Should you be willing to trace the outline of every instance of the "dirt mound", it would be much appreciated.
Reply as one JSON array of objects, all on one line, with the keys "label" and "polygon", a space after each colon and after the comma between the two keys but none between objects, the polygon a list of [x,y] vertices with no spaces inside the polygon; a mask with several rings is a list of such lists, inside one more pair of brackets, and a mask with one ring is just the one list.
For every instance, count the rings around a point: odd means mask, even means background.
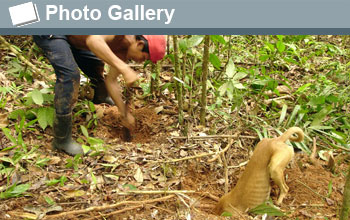
[{"label": "dirt mound", "polygon": [[114,106],[110,107],[106,107],[103,111],[103,115],[100,120],[102,125],[99,129],[99,133],[108,138],[119,138],[124,141],[130,141],[134,143],[149,143],[153,138],[157,132],[156,129],[160,123],[160,116],[156,114],[155,110],[152,108],[141,108],[132,110],[132,113],[136,120],[136,128],[134,131],[130,132],[125,128],[121,125],[121,116],[119,111],[117,107]]}]

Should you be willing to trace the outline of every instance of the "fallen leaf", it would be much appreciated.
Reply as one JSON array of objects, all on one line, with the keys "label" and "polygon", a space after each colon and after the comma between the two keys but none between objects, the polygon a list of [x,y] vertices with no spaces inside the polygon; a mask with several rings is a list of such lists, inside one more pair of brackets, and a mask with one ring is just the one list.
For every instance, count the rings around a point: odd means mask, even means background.
[{"label": "fallen leaf", "polygon": [[103,160],[111,164],[115,163],[117,160],[117,158],[111,155],[105,155],[103,158]]},{"label": "fallen leaf", "polygon": [[328,198],[326,198],[326,201],[329,206],[333,206],[335,203],[332,199]]},{"label": "fallen leaf", "polygon": [[187,156],[188,155],[187,151],[183,150],[180,151],[180,156],[183,157]]},{"label": "fallen leaf", "polygon": [[112,179],[116,181],[118,181],[119,177],[119,176],[111,174],[104,174],[105,177]]},{"label": "fallen leaf", "polygon": [[8,121],[8,115],[6,114],[0,114],[0,128],[4,128],[8,126],[9,122]]},{"label": "fallen leaf", "polygon": [[[22,218],[25,219],[37,219],[37,215],[31,213],[21,212],[12,211],[7,213],[9,214],[9,215]],[[13,219],[15,219],[14,217]]]},{"label": "fallen leaf", "polygon": [[64,191],[64,195],[66,199],[72,198],[79,197],[86,195],[86,192],[82,190],[69,190],[65,192]]},{"label": "fallen leaf", "polygon": [[140,168],[137,168],[136,172],[134,176],[135,180],[139,183],[142,183],[143,181],[143,174]]},{"label": "fallen leaf", "polygon": [[54,157],[49,157],[50,160],[48,162],[49,165],[55,165],[61,162],[61,158],[56,156],[52,156]]},{"label": "fallen leaf", "polygon": [[163,106],[159,106],[160,107],[156,107],[154,110],[156,114],[161,113],[159,112],[163,111],[164,107]]}]

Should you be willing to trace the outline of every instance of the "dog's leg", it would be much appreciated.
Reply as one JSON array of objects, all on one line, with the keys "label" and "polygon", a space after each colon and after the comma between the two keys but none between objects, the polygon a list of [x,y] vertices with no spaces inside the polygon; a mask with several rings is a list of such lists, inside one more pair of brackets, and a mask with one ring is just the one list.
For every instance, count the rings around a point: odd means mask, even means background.
[{"label": "dog's leg", "polygon": [[285,181],[284,174],[284,170],[287,165],[292,158],[292,157],[294,153],[293,151],[287,150],[289,148],[285,148],[285,149],[275,153],[271,158],[269,166],[269,170],[271,177],[272,180],[279,186],[280,190],[280,194],[277,203],[279,205],[281,204],[284,198],[287,194],[289,189]]}]

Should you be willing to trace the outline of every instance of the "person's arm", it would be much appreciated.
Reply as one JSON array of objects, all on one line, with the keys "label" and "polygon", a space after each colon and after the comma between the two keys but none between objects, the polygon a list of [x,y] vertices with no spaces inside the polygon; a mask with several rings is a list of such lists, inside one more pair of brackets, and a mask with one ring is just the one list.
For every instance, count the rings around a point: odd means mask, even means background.
[{"label": "person's arm", "polygon": [[138,78],[137,73],[133,70],[122,60],[115,55],[106,42],[105,36],[99,35],[89,35],[86,39],[86,44],[89,50],[91,51],[98,57],[108,64],[113,68],[119,73],[122,74],[127,86],[131,86],[134,82],[138,80]]},{"label": "person's arm", "polygon": [[121,121],[122,125],[131,130],[135,129],[135,120],[134,118],[127,108],[122,98],[121,88],[120,87],[118,83],[117,78],[119,76],[119,72],[115,69],[112,66],[108,74],[106,75],[105,80],[105,84],[108,92],[114,102],[118,108],[122,116],[122,117]]}]

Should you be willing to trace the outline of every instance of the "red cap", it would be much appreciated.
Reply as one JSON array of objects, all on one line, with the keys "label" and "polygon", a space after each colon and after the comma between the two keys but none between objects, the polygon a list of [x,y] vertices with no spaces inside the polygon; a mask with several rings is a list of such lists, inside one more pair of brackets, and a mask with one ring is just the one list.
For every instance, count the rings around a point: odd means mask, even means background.
[{"label": "red cap", "polygon": [[143,36],[148,42],[149,52],[150,56],[150,60],[154,63],[163,58],[165,54],[166,44],[166,40],[165,35],[143,35]]}]

